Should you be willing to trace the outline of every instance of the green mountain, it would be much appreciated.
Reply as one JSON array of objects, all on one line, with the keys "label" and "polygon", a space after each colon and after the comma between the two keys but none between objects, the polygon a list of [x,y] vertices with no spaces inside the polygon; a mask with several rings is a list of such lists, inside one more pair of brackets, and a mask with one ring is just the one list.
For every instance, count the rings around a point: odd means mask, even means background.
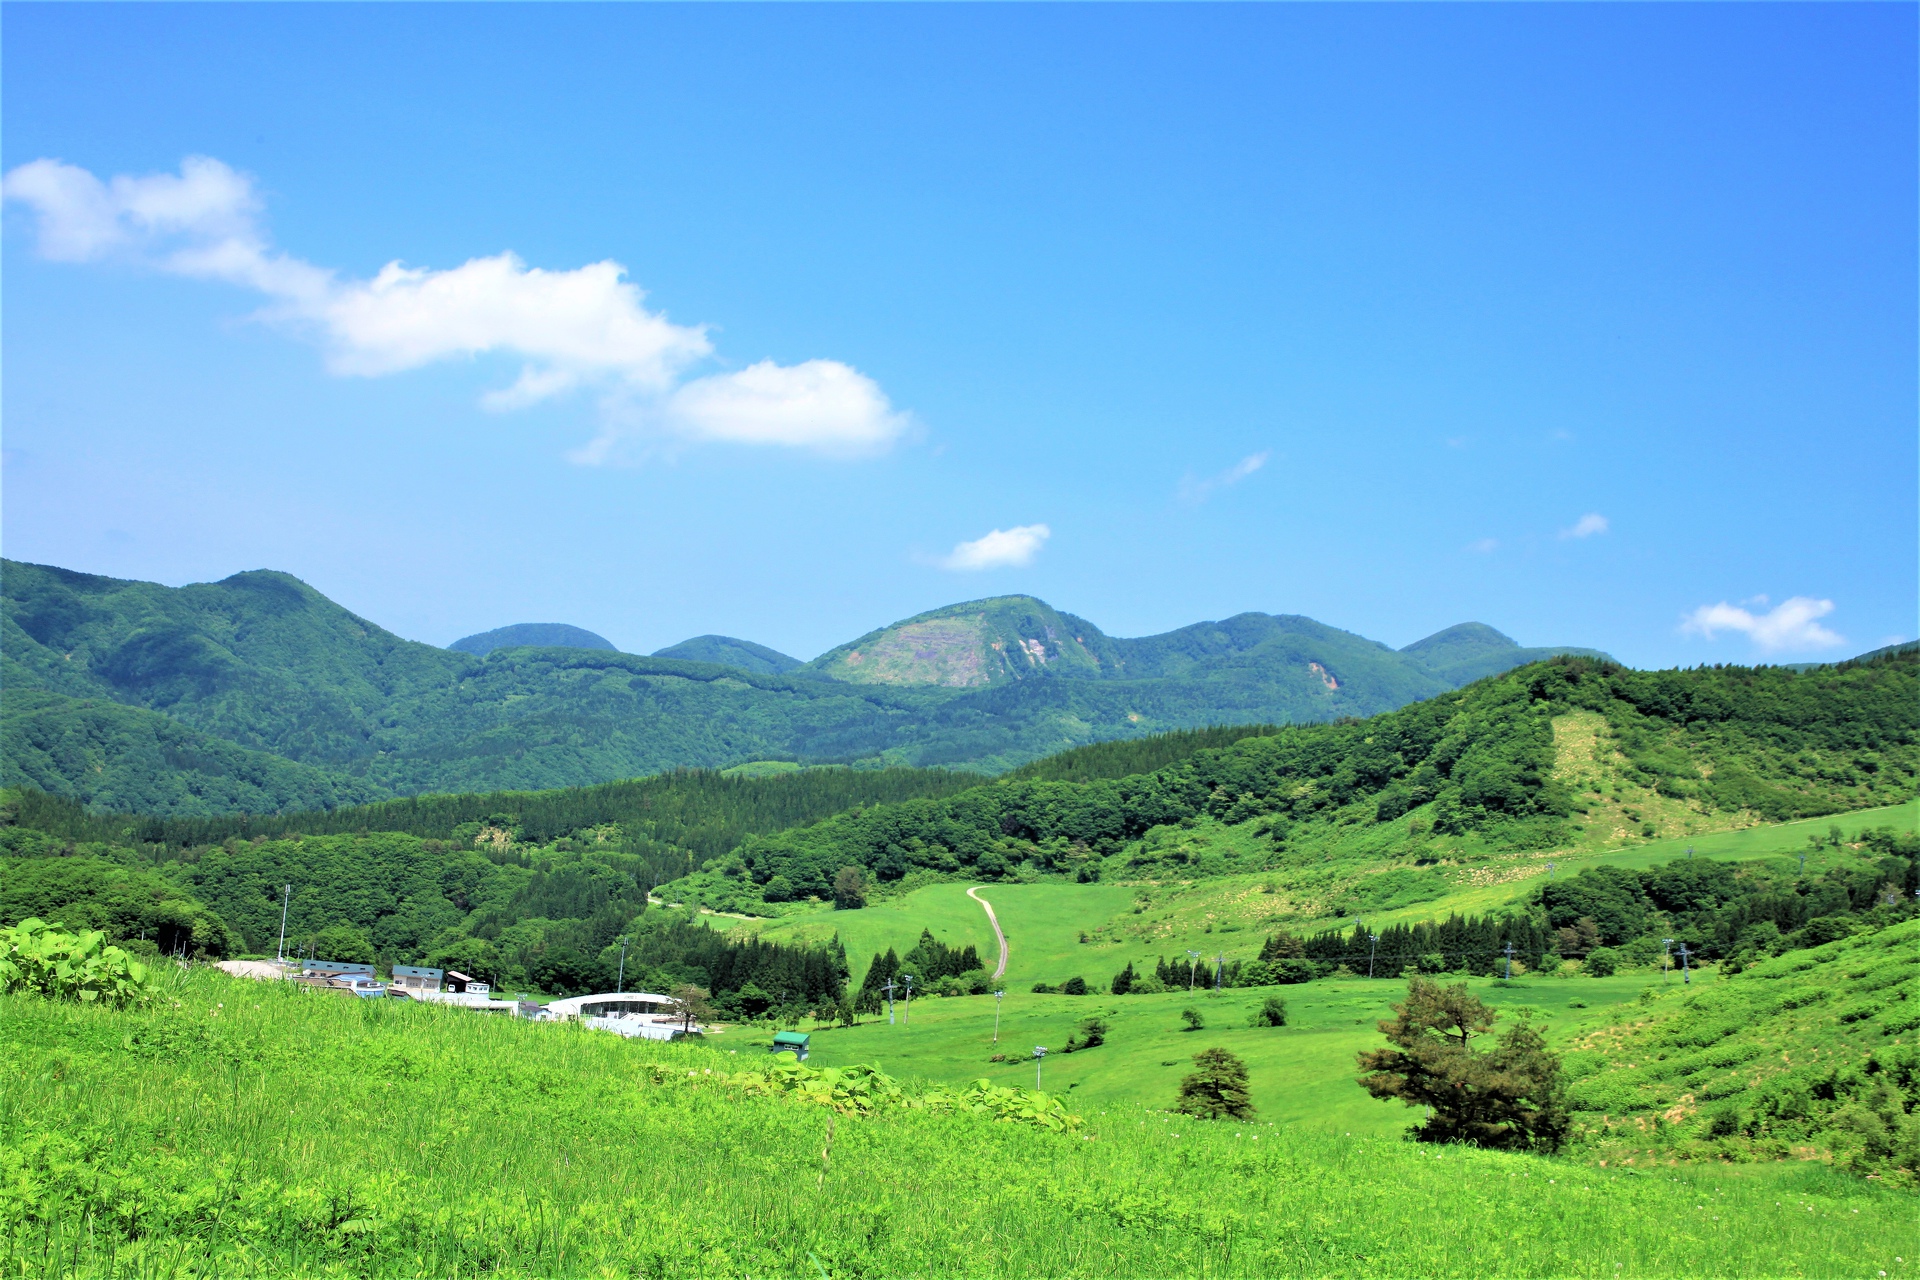
[{"label": "green mountain", "polygon": [[[1029,597],[1005,597],[920,615],[781,674],[730,664],[575,647],[494,647],[482,657],[405,640],[344,609],[289,575],[260,570],[178,589],[8,561],[0,565],[0,783],[40,787],[100,808],[187,814],[256,806],[276,811],[434,791],[522,790],[587,784],[675,769],[778,760],[1003,770],[1069,747],[1211,725],[1316,721],[1373,714],[1451,689],[1446,678],[1406,654],[1308,619],[1248,614],[1145,639],[1117,639]],[[167,749],[134,718],[61,728],[87,702],[161,715],[194,735]],[[721,637],[674,648],[774,665],[785,656]],[[306,770],[288,772],[208,743],[272,755]],[[28,691],[72,702],[19,701]]]},{"label": "green mountain", "polygon": [[1525,648],[1494,628],[1478,623],[1467,623],[1453,626],[1399,650],[1456,687],[1525,664],[1564,654],[1601,658],[1607,656],[1595,650],[1574,648]]},{"label": "green mountain", "polygon": [[512,625],[465,637],[452,643],[447,648],[481,657],[498,648],[519,647],[562,647],[604,650],[616,650],[616,646],[597,634],[568,624],[550,623],[525,623]]},{"label": "green mountain", "polygon": [[762,675],[782,675],[806,665],[799,660],[762,645],[725,636],[702,635],[656,651],[652,656],[729,666]]},{"label": "green mountain", "polygon": [[165,715],[100,699],[76,699],[30,689],[9,691],[0,707],[0,741],[5,743],[4,785],[32,787],[55,795],[81,792],[90,803],[111,812],[190,815],[323,810],[370,801],[381,791],[363,780],[303,765],[266,751],[253,750],[193,729]]}]

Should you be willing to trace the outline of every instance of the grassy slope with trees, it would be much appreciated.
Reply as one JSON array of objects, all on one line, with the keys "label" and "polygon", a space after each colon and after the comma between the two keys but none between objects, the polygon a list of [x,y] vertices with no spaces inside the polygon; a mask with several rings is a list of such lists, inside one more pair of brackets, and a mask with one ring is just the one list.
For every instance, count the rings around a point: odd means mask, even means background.
[{"label": "grassy slope with trees", "polygon": [[[1371,713],[1449,688],[1463,661],[1512,665],[1533,653],[1483,627],[1434,651],[1438,666],[1309,620],[1252,614],[1140,640],[1112,640],[1073,620],[1121,660],[1078,679],[1059,662],[1034,662],[1033,677],[951,688],[922,680],[852,682],[824,677],[822,666],[782,673],[771,652],[709,636],[665,652],[752,659],[749,667],[576,648],[497,648],[480,657],[403,640],[339,607],[290,575],[261,570],[179,589],[0,561],[0,675],[6,693],[0,731],[7,785],[33,785],[103,809],[189,814],[247,808],[286,809],[419,792],[580,785],[683,767],[724,767],[760,758],[1004,769],[1074,744],[1223,722],[1302,721]],[[151,744],[159,731],[136,715],[67,725],[87,701],[160,714],[202,738],[181,738],[182,765]],[[308,769],[261,781],[265,761],[216,750],[207,739],[289,760]],[[976,604],[1047,616],[1070,625],[1041,602],[1022,597]]]},{"label": "grassy slope with trees", "polygon": [[1088,1110],[1086,1127],[1070,1134],[914,1110],[838,1115],[798,1097],[755,1097],[718,1080],[747,1058],[710,1046],[644,1044],[581,1030],[334,997],[197,973],[150,1007],[130,1011],[0,996],[0,1047],[10,1062],[0,1120],[8,1193],[0,1202],[0,1263],[10,1272],[56,1276],[209,1274],[506,1275],[1334,1275],[1871,1275],[1911,1252],[1912,1199],[1904,1192],[1816,1167],[1635,1169],[1261,1123],[1204,1122],[1134,1107]]},{"label": "grassy slope with trees", "polygon": [[[1774,668],[1639,672],[1581,658],[1553,659],[1364,721],[1294,727],[1205,750],[1148,774],[1083,782],[1010,779],[946,797],[869,808],[808,827],[745,841],[738,853],[675,889],[739,911],[759,902],[827,896],[837,871],[851,865],[882,885],[921,873],[991,880],[1053,874],[1088,880],[1151,875],[1156,865],[1187,863],[1179,832],[1204,819],[1249,830],[1267,847],[1248,871],[1286,863],[1292,851],[1350,845],[1376,858],[1434,862],[1464,842],[1504,849],[1541,849],[1660,833],[1654,802],[1707,828],[1758,819],[1777,820],[1887,804],[1911,796],[1920,766],[1920,660],[1911,655],[1803,672]],[[1622,779],[1650,797],[1646,808],[1620,804],[1610,789]],[[1618,780],[1605,776],[1612,757],[1620,761]]]}]

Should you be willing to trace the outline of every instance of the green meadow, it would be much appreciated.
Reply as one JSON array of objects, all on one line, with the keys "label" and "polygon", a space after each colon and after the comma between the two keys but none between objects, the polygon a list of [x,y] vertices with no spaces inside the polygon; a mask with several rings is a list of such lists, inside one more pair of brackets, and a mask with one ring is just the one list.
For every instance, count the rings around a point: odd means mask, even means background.
[{"label": "green meadow", "polygon": [[[1268,934],[1281,927],[1299,932],[1352,925],[1356,915],[1297,910],[1299,901],[1344,896],[1365,898],[1368,885],[1391,873],[1416,886],[1430,876],[1433,895],[1406,905],[1361,909],[1368,924],[1385,925],[1514,908],[1549,875],[1570,875],[1595,865],[1643,868],[1692,856],[1727,861],[1768,861],[1796,869],[1804,852],[1809,875],[1861,862],[1866,855],[1847,848],[1809,847],[1809,838],[1839,827],[1849,842],[1869,828],[1920,829],[1920,801],[1842,815],[1649,841],[1606,851],[1565,850],[1491,854],[1455,865],[1393,868],[1372,857],[1337,856],[1238,876],[1083,885],[1057,881],[979,885],[980,894],[993,904],[1011,945],[1005,987],[1024,992],[1036,982],[1058,983],[1077,974],[1102,987],[1127,963],[1151,967],[1158,957],[1183,960],[1188,950],[1243,959],[1255,954]],[[984,913],[967,895],[967,883],[932,884],[857,910],[820,909],[773,919],[738,922],[769,940],[823,942],[840,934],[857,983],[875,953],[891,947],[903,955],[926,929],[951,946],[975,945],[990,972],[998,953]],[[1204,821],[1180,837],[1227,847],[1260,839],[1250,823],[1231,828]],[[1375,899],[1391,905],[1389,893]]]},{"label": "green meadow", "polygon": [[[754,1057],[722,1046],[636,1043],[566,1024],[533,1024],[391,1001],[359,1001],[199,971],[172,975],[164,1000],[132,1012],[10,995],[0,1007],[0,1270],[50,1280],[234,1276],[456,1277],[881,1276],[1834,1276],[1902,1275],[1914,1248],[1912,1196],[1814,1164],[1605,1168],[1523,1154],[1417,1146],[1382,1134],[1391,1124],[1334,1129],[1288,1123],[1279,1104],[1256,1124],[1202,1123],[1125,1103],[1093,1107],[1101,1050],[1063,1069],[1087,1125],[1068,1135],[963,1115],[902,1111],[840,1116],[796,1097],[750,1097],[720,1077]],[[1301,1029],[1335,1023],[1342,998],[1363,1019],[1372,1000],[1336,986]],[[1176,1002],[1160,999],[1119,1034],[1143,1039]],[[917,1009],[914,1033],[962,1035],[965,1019],[955,1011],[950,1032]],[[1563,1006],[1517,989],[1550,1013]]]},{"label": "green meadow", "polygon": [[[1330,979],[1286,987],[1115,997],[1038,994],[1010,987],[1001,1003],[998,1045],[993,1042],[995,1015],[993,996],[915,999],[910,1012],[897,1000],[892,1024],[884,1014],[854,1027],[812,1030],[812,1064],[874,1063],[891,1074],[951,1083],[984,1077],[1002,1085],[1035,1085],[1034,1046],[1050,1047],[1039,1068],[1045,1089],[1063,1093],[1081,1111],[1173,1107],[1181,1077],[1193,1069],[1192,1055],[1205,1047],[1226,1047],[1247,1063],[1253,1100],[1261,1118],[1291,1127],[1391,1138],[1403,1131],[1414,1117],[1404,1106],[1374,1100],[1355,1085],[1355,1054],[1383,1043],[1375,1026],[1406,991],[1403,982]],[[1532,1017],[1562,1044],[1611,1010],[1632,1003],[1659,975],[1632,974],[1606,978],[1468,979],[1475,994],[1507,1015]],[[1068,1054],[1059,1051],[1083,1020],[1097,1016],[1108,1024],[1104,1045]],[[1286,1002],[1288,1024],[1281,1028],[1252,1028],[1248,1018],[1264,999],[1277,995]],[[766,1053],[770,1038],[741,1029],[716,1037],[714,1041]],[[1202,1016],[1204,1029],[1186,1031],[1181,1014],[1190,1007]]]}]

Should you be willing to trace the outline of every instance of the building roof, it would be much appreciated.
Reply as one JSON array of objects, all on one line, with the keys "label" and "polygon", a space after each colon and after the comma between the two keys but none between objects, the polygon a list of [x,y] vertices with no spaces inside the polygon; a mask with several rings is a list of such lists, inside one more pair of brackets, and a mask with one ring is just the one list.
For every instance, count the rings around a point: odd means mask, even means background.
[{"label": "building roof", "polygon": [[394,977],[419,977],[437,979],[443,976],[443,971],[437,968],[414,966],[394,965],[391,970]]},{"label": "building roof", "polygon": [[635,992],[602,993],[558,999],[548,1003],[546,1007],[553,1016],[560,1017],[580,1016],[585,1006],[618,1001],[631,1002],[649,1002],[662,1005],[672,1004],[672,997],[657,993]]},{"label": "building roof", "polygon": [[776,1046],[783,1045],[792,1045],[807,1046],[810,1041],[810,1034],[804,1033],[787,1031],[775,1032],[773,1042]]}]

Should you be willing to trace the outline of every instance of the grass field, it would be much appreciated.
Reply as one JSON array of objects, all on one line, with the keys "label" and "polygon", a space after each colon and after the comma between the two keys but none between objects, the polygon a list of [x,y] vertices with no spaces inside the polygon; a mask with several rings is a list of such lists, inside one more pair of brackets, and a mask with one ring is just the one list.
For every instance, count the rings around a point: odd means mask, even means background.
[{"label": "grass field", "polygon": [[[1406,990],[1401,981],[1327,980],[1287,987],[1120,997],[1043,995],[1009,988],[1002,1004],[998,1046],[993,1043],[995,1000],[990,996],[915,1000],[909,1024],[898,1005],[893,1026],[884,1015],[856,1027],[813,1030],[811,1062],[830,1066],[869,1061],[894,1074],[950,1083],[985,1077],[999,1084],[1035,1084],[1034,1045],[1051,1047],[1040,1068],[1046,1089],[1065,1093],[1077,1109],[1171,1108],[1194,1052],[1216,1046],[1228,1048],[1248,1063],[1252,1096],[1263,1120],[1358,1135],[1389,1136],[1402,1132],[1414,1117],[1404,1106],[1376,1101],[1355,1085],[1355,1053],[1383,1044],[1376,1025]],[[1524,1009],[1563,1044],[1609,1009],[1633,1001],[1659,977],[1639,974],[1604,978],[1520,978],[1507,985],[1490,979],[1467,980],[1477,996],[1511,1014]],[[1097,1014],[1109,1024],[1105,1045],[1071,1054],[1057,1052],[1081,1021]],[[1288,1026],[1252,1029],[1248,1015],[1272,994],[1287,1001]],[[732,1047],[736,1035],[762,1053],[769,1037],[741,1029],[715,1038]],[[1197,1009],[1207,1025],[1200,1031],[1184,1031],[1181,1010]],[[1012,1061],[989,1062],[994,1053],[1006,1053]]]},{"label": "grass field", "polygon": [[[1176,881],[1082,885],[1059,881],[979,886],[998,913],[1011,945],[1006,987],[1024,991],[1040,980],[1056,984],[1077,973],[1103,986],[1127,963],[1152,965],[1157,957],[1183,958],[1187,949],[1248,959],[1275,928],[1306,930],[1352,925],[1353,916],[1303,915],[1292,907],[1327,896],[1324,885],[1364,883],[1382,863],[1310,863],[1255,874]],[[1811,875],[1862,857],[1849,849],[1808,849],[1808,837],[1839,825],[1849,840],[1870,827],[1920,828],[1920,801],[1844,815],[1646,842],[1607,851],[1545,851],[1487,856],[1456,866],[1401,871],[1438,877],[1438,895],[1404,906],[1366,910],[1364,919],[1374,926],[1441,918],[1451,913],[1482,914],[1513,906],[1548,874],[1567,875],[1593,865],[1641,868],[1693,855],[1732,861],[1777,860],[1782,868],[1796,868],[1802,851]],[[984,913],[966,896],[967,884],[936,884],[854,911],[821,910],[738,926],[758,929],[767,939],[823,941],[840,932],[857,982],[876,951],[892,946],[904,954],[925,926],[950,945],[974,944],[990,970],[997,953]],[[1203,825],[1185,838],[1225,842],[1255,839],[1245,830]]]},{"label": "grass field", "polygon": [[[200,972],[178,978],[162,1006],[132,1013],[11,996],[0,1004],[0,1270],[32,1277],[387,1276],[1236,1276],[1631,1277],[1902,1275],[1914,1255],[1914,1198],[1816,1165],[1599,1168],[1533,1156],[1415,1146],[1359,1129],[1200,1123],[1131,1106],[1084,1107],[1089,1124],[1071,1136],[961,1116],[896,1111],[874,1118],[839,1117],[795,1099],[746,1097],[709,1076],[743,1061],[718,1047],[653,1045],[580,1029],[331,996]],[[1076,1102],[1103,1070],[1093,1050]]]}]

